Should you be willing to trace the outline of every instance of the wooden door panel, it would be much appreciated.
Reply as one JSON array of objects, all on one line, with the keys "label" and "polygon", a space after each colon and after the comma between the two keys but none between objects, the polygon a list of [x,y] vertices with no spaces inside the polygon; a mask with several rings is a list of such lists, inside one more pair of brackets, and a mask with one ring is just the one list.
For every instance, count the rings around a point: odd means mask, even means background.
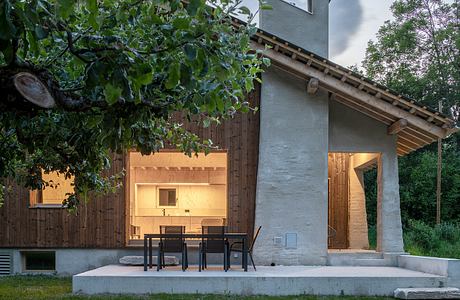
[{"label": "wooden door panel", "polygon": [[329,206],[328,211],[328,224],[335,234],[331,235],[329,239],[329,248],[336,249],[344,249],[348,248],[348,222],[349,174],[349,154],[345,153],[330,153],[328,159],[328,182],[329,180],[328,202]]}]

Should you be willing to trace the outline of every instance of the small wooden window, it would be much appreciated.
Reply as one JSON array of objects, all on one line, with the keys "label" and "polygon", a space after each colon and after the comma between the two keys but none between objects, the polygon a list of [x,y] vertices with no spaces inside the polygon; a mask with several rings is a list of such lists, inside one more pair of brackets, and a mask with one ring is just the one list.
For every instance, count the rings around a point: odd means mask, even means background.
[{"label": "small wooden window", "polygon": [[158,199],[159,207],[176,207],[177,205],[176,189],[174,188],[159,188],[158,191]]},{"label": "small wooden window", "polygon": [[49,182],[50,185],[45,187],[43,190],[36,190],[30,192],[30,203],[32,207],[63,207],[62,205],[63,201],[67,198],[69,194],[74,192],[74,178],[65,178],[65,175],[57,172],[47,173],[42,172],[42,177],[43,181]]}]

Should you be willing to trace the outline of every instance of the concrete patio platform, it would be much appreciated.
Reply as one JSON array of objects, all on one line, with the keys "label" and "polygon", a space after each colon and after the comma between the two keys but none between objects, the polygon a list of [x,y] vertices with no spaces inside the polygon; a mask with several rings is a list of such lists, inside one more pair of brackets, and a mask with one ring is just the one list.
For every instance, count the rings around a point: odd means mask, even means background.
[{"label": "concrete patio platform", "polygon": [[186,272],[180,271],[179,267],[170,267],[159,272],[154,269],[144,272],[142,267],[138,267],[115,265],[110,265],[73,276],[73,292],[85,294],[123,294],[177,293],[256,295],[298,295],[302,294],[323,295],[369,295],[392,296],[396,288],[421,287],[440,287],[445,285],[447,277],[394,267],[300,266],[279,266],[273,267],[259,266],[256,273],[253,269],[246,273],[239,269],[235,268],[226,273],[222,271],[222,267],[212,266],[206,271],[198,272],[197,267],[192,265]]}]

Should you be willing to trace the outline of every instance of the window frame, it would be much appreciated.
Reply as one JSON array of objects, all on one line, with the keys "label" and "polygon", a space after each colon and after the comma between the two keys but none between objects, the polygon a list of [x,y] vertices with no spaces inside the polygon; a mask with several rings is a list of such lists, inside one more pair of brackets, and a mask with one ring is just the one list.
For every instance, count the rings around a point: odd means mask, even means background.
[{"label": "window frame", "polygon": [[[51,273],[55,273],[57,269],[57,262],[56,251],[50,250],[52,251],[44,250],[29,250],[25,251],[21,251],[20,253],[21,257],[22,272],[27,273],[37,273],[42,274],[47,273],[47,274]],[[37,270],[29,269],[27,267],[27,256],[31,254],[40,255],[40,254],[51,255],[53,256],[54,262],[54,268],[52,269],[35,269]]]},{"label": "window frame", "polygon": [[287,4],[301,10],[310,14],[313,14],[313,9],[314,3],[313,5],[313,0],[306,0],[306,7],[302,7],[298,6],[295,2],[295,0],[281,0]]},{"label": "window frame", "polygon": [[[157,199],[156,203],[158,208],[166,209],[169,208],[178,208],[179,197],[178,196],[178,190],[179,190],[177,186],[157,186],[156,193]],[[175,205],[173,206],[167,205],[169,206],[164,206],[160,205],[160,190],[163,190],[161,189],[168,190],[175,190]]]},{"label": "window frame", "polygon": [[[36,189],[38,190],[30,190],[29,193],[29,208],[37,208],[58,209],[63,209],[67,208],[67,205],[60,204],[54,203],[43,203],[43,190],[42,190]],[[71,180],[69,179],[63,179],[66,180]],[[66,199],[62,199],[62,201],[64,200]]]}]

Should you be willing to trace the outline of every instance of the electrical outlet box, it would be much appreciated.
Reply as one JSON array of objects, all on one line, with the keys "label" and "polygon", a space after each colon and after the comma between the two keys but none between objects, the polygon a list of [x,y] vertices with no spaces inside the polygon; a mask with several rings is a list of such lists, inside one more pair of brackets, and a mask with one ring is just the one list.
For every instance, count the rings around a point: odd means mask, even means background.
[{"label": "electrical outlet box", "polygon": [[282,246],[283,242],[283,238],[278,236],[279,237],[274,237],[274,245],[277,246]]}]

